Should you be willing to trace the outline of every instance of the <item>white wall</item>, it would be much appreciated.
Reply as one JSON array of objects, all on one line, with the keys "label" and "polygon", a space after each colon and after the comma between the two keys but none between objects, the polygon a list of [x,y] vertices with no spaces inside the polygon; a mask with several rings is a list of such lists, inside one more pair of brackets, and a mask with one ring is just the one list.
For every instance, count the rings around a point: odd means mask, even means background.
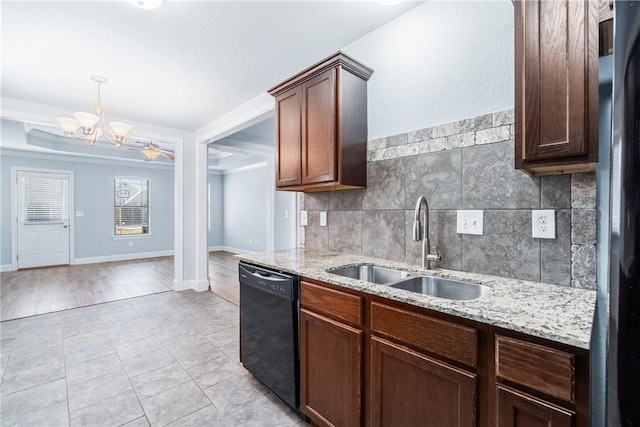
[{"label": "white wall", "polygon": [[223,175],[223,236],[224,246],[230,249],[245,251],[266,251],[266,246],[268,221],[266,184],[267,180],[267,166],[262,166],[258,168]]},{"label": "white wall", "polygon": [[461,2],[428,1],[343,48],[346,53],[375,70],[368,84],[368,120],[369,140],[502,110],[514,108],[514,41],[513,6],[510,0]]},{"label": "white wall", "polygon": [[215,173],[209,173],[209,191],[210,205],[209,214],[210,228],[208,236],[208,244],[209,248],[216,247],[220,247],[224,245],[223,234],[224,225],[223,222],[223,178],[221,174]]},{"label": "white wall", "polygon": [[297,198],[295,192],[275,191],[274,208],[274,250],[289,249],[296,248],[297,244],[296,233],[297,228],[296,224],[297,212]]}]

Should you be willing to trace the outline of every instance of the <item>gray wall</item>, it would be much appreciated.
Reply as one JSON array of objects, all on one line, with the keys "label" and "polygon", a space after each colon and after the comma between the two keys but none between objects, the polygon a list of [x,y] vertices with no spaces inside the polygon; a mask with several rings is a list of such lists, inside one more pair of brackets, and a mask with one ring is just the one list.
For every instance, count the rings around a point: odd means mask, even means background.
[{"label": "gray wall", "polygon": [[[17,152],[10,156],[3,152],[1,157],[2,205],[0,206],[2,227],[0,264],[4,265],[11,264],[11,167],[16,166],[35,168],[69,170],[74,172],[74,194],[75,210],[84,210],[84,216],[75,218],[75,259],[173,250],[174,218],[174,186],[173,171],[141,166],[114,165],[95,163],[90,159],[80,158],[76,161],[69,161],[63,156],[56,156],[50,159],[42,158],[24,157]],[[115,176],[126,176],[145,177],[151,180],[150,202],[151,206],[151,235],[147,238],[113,239],[113,180]],[[128,241],[134,241],[134,246],[129,248]]]},{"label": "gray wall", "polygon": [[274,208],[274,250],[289,249],[295,248],[297,244],[296,239],[296,192],[275,191]]},{"label": "gray wall", "polygon": [[267,170],[265,166],[240,172],[228,173],[223,176],[223,241],[226,248],[257,252],[266,250],[267,222],[267,199],[266,194]]},{"label": "gray wall", "polygon": [[216,174],[210,173],[208,177],[210,186],[209,185],[210,191],[210,208],[209,213],[210,228],[208,236],[208,247],[216,247],[223,246],[224,242],[223,237],[223,178],[221,174]]},{"label": "gray wall", "polygon": [[[430,208],[431,243],[437,245],[443,256],[441,267],[450,269],[590,288],[595,288],[595,174],[583,174],[543,177],[530,177],[514,169],[513,126],[513,111],[508,110],[369,141],[367,170],[368,184],[367,189],[319,193],[305,193],[304,208],[309,211],[309,225],[304,228],[306,248],[361,254],[419,265],[421,245],[411,239],[415,202],[420,195],[426,195]],[[531,238],[531,209],[556,209],[557,240],[543,240]],[[460,235],[456,233],[456,209],[484,209],[484,236]],[[328,211],[328,227],[319,227],[320,211]]]}]

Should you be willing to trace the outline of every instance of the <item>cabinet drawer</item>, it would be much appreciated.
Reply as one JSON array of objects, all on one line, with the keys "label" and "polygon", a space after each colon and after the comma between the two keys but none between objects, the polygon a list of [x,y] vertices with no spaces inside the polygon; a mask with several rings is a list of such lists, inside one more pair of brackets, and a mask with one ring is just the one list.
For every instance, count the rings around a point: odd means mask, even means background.
[{"label": "cabinet drawer", "polygon": [[572,354],[540,345],[502,336],[496,336],[496,375],[502,378],[529,387],[533,389],[571,402],[575,402],[575,358]]},{"label": "cabinet drawer", "polygon": [[362,298],[357,296],[313,284],[305,281],[301,281],[301,306],[314,312],[326,315],[329,317],[347,322],[356,325],[361,325],[362,321]]},{"label": "cabinet drawer", "polygon": [[474,329],[390,306],[371,302],[371,329],[375,332],[383,334],[393,339],[465,364],[472,367],[477,367],[477,331]]}]

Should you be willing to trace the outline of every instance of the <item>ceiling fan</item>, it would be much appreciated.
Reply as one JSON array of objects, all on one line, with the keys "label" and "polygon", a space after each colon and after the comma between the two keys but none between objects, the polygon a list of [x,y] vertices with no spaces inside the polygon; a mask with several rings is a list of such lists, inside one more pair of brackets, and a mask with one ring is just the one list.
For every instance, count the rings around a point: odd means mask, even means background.
[{"label": "ceiling fan", "polygon": [[130,152],[131,151],[141,152],[145,157],[145,163],[153,160],[160,155],[161,156],[173,161],[175,160],[174,154],[168,151],[163,150],[156,144],[152,142],[148,142],[144,143],[140,141],[135,141],[139,144],[143,144],[142,148],[129,148]]}]

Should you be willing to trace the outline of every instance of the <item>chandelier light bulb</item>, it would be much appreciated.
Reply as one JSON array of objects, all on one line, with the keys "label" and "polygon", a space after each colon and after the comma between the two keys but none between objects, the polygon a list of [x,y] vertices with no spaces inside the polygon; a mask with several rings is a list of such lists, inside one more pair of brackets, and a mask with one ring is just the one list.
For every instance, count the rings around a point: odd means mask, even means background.
[{"label": "chandelier light bulb", "polygon": [[111,135],[115,140],[118,147],[130,136],[132,130],[132,126],[122,122],[113,121],[109,123],[110,128],[109,131]]},{"label": "chandelier light bulb", "polygon": [[94,133],[95,127],[99,121],[99,117],[94,114],[85,112],[77,112],[72,115],[76,119],[80,126],[84,135],[90,135]]}]

